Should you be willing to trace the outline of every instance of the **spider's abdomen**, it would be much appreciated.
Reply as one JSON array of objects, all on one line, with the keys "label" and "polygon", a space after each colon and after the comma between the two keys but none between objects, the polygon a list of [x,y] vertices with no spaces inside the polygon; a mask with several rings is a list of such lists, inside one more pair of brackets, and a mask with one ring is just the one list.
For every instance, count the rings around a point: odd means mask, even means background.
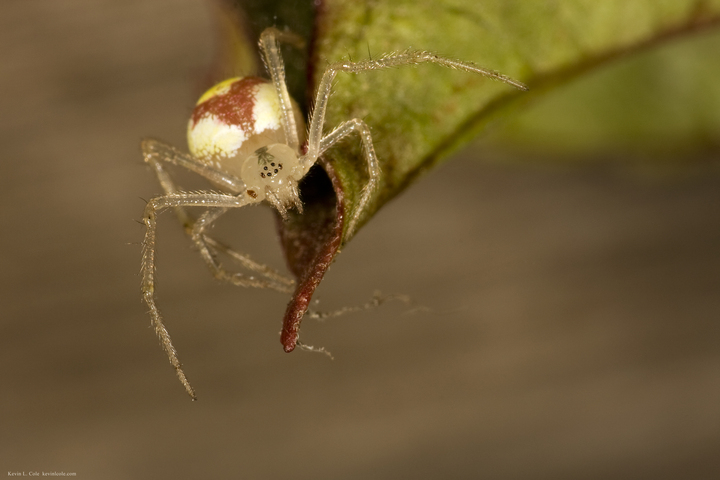
[{"label": "spider's abdomen", "polygon": [[188,125],[188,142],[191,153],[197,158],[212,164],[217,168],[233,171],[249,155],[263,145],[285,142],[281,108],[275,88],[270,81],[256,77],[238,77],[221,82],[202,95],[195,107]]}]

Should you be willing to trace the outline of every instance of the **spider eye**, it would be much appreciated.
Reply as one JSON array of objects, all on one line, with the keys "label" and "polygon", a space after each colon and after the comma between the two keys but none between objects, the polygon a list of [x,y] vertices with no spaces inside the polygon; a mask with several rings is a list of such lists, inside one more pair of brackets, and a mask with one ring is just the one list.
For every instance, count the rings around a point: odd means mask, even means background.
[{"label": "spider eye", "polygon": [[299,162],[298,154],[294,149],[283,143],[275,143],[257,148],[243,163],[240,177],[248,189],[252,189],[262,196],[268,187],[278,196],[285,198],[288,191],[288,186],[302,178],[305,172]]}]

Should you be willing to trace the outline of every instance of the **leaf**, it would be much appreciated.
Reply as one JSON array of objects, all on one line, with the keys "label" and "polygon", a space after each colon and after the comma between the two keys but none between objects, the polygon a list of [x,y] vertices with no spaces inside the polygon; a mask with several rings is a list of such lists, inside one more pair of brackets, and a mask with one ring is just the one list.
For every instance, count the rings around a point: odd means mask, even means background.
[{"label": "leaf", "polygon": [[483,139],[481,148],[508,153],[514,158],[535,161],[574,163],[605,161],[609,158],[620,159],[624,168],[641,168],[644,173],[677,175],[707,171],[708,166],[712,168],[720,148],[720,67],[720,29],[715,29],[624,58],[581,78],[562,88],[552,92],[511,119],[503,128],[492,132]]},{"label": "leaf", "polygon": [[[427,50],[488,67],[530,85],[530,94],[480,76],[428,64],[352,75],[339,73],[328,107],[325,131],[350,118],[361,118],[370,126],[382,171],[381,183],[371,205],[362,215],[360,225],[368,221],[383,205],[407,188],[411,183],[499,118],[507,118],[550,90],[613,59],[720,23],[720,0],[547,0],[540,2],[513,0],[491,0],[471,2],[464,0],[361,2],[354,0],[327,0],[320,2],[314,16],[314,30],[309,29],[309,4],[277,0],[271,4],[253,0],[242,3],[257,32],[273,23],[288,28],[308,38],[307,74],[299,78],[297,55],[289,59],[288,78],[293,81],[292,92],[298,98],[303,78],[309,78],[304,102],[307,110],[313,90],[329,61],[373,59],[387,53],[410,49]],[[289,221],[280,225],[281,239],[290,269],[298,278],[298,287],[285,315],[282,342],[287,352],[296,346],[300,323],[315,289],[340,248],[352,238],[345,229],[345,220],[356,204],[368,177],[358,141],[352,140],[330,149],[319,163],[326,173],[314,169],[301,185],[305,214],[293,214]],[[435,196],[449,192],[428,192]]]}]

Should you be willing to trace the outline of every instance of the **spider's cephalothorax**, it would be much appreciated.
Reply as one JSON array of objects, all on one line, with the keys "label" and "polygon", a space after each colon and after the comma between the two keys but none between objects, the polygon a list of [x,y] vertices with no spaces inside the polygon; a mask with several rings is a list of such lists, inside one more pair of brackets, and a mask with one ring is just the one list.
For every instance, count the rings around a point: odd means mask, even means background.
[{"label": "spider's cephalothorax", "polygon": [[[346,238],[352,235],[374,194],[380,175],[380,169],[373,145],[370,130],[363,120],[355,118],[343,122],[327,134],[323,133],[324,121],[333,81],[338,72],[355,73],[423,63],[431,63],[493,78],[525,90],[524,85],[503,75],[470,63],[456,61],[423,51],[410,51],[384,56],[374,60],[330,64],[323,74],[315,92],[313,114],[308,118],[307,141],[304,135],[305,125],[296,105],[288,93],[279,42],[299,43],[294,35],[270,27],[261,34],[260,47],[271,80],[249,77],[229,79],[210,89],[198,101],[188,125],[188,139],[191,156],[157,140],[148,139],[141,143],[145,160],[154,169],[164,193],[148,201],[143,218],[146,228],[142,260],[142,294],[149,308],[153,326],[169,359],[184,387],[194,400],[195,394],[186,378],[155,301],[155,270],[156,218],[159,211],[172,207],[200,254],[216,278],[239,286],[268,288],[287,293],[293,289],[294,281],[263,265],[257,263],[217,241],[207,233],[207,228],[228,210],[267,200],[285,219],[288,208],[294,207],[301,212],[302,205],[298,192],[298,182],[305,176],[321,154],[349,135],[356,134],[360,137],[368,178],[360,197],[351,206],[344,229]],[[167,164],[183,167],[206,178],[220,191],[182,192],[165,169]],[[298,343],[299,321],[282,326],[281,341],[286,352],[292,351]],[[249,271],[250,275],[228,271],[216,260],[217,253],[223,253]],[[199,207],[204,210],[196,219],[186,209]]]}]

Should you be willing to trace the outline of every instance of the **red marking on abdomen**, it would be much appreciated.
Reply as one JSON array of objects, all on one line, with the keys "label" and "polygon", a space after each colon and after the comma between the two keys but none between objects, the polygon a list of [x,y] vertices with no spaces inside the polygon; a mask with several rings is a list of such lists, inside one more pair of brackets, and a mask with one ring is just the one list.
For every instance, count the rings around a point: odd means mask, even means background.
[{"label": "red marking on abdomen", "polygon": [[253,110],[256,100],[254,87],[262,83],[269,83],[268,80],[257,77],[245,77],[231,84],[229,91],[224,94],[215,96],[196,106],[192,114],[193,128],[201,118],[211,115],[215,117],[226,124],[239,126],[250,135],[254,130]]}]

